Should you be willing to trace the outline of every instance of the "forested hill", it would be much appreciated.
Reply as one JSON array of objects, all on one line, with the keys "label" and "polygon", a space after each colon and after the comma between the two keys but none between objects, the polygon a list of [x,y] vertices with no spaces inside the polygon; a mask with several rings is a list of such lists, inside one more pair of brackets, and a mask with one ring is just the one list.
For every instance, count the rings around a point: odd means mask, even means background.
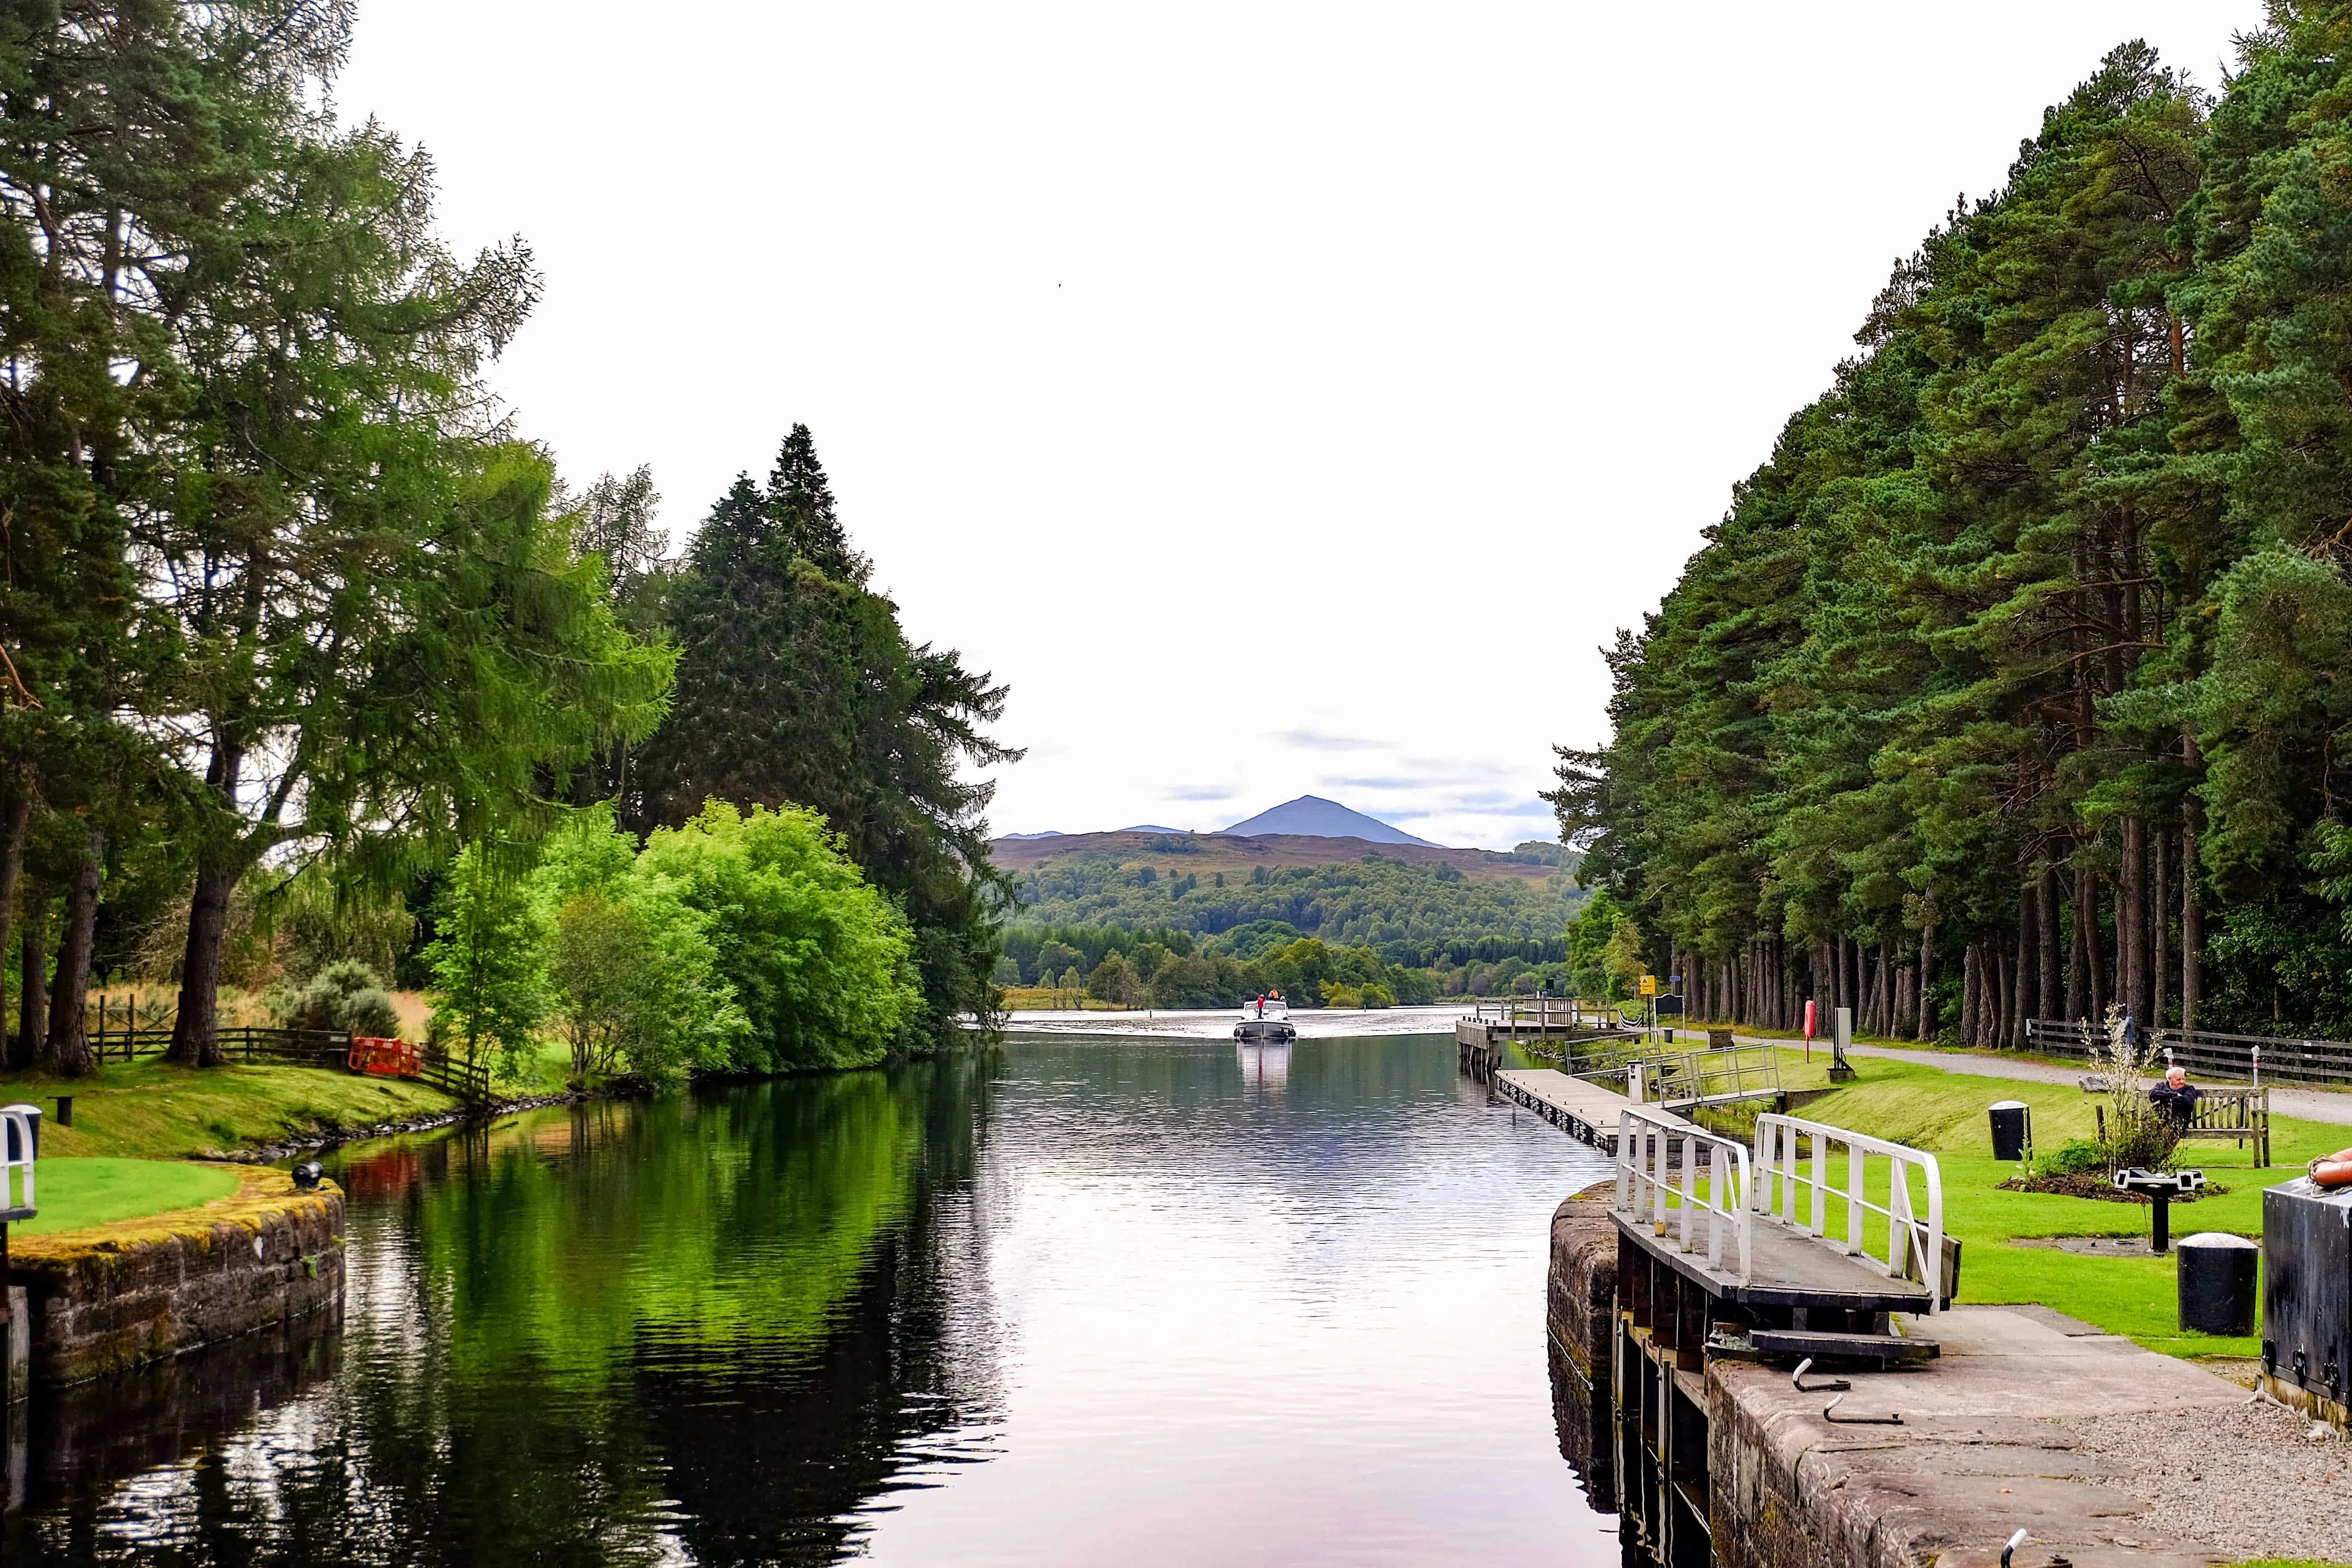
[{"label": "forested hill", "polygon": [[1807,993],[1858,1005],[1871,1029],[2014,1045],[2026,1017],[2100,1018],[2112,1002],[2139,1019],[2248,1033],[2352,1033],[2352,6],[2276,4],[2216,97],[2165,68],[2143,44],[2118,47],[2026,141],[1999,193],[1958,208],[1895,269],[1826,394],[1793,416],[1654,617],[1612,649],[1613,738],[1599,752],[1563,751],[1557,805],[1565,836],[1643,931],[1651,962],[1684,968],[1713,1012],[1790,1022]]},{"label": "forested hill", "polygon": [[1567,927],[1582,900],[1572,877],[1576,857],[1554,844],[1530,843],[1507,853],[1299,836],[1158,835],[1121,832],[993,842],[993,858],[1015,879],[1017,925],[1163,929],[1213,935],[1255,921],[1277,921],[1331,943],[1375,947],[1391,964],[1461,963],[1482,947],[1489,958],[1506,946],[1529,958],[1559,956]]}]

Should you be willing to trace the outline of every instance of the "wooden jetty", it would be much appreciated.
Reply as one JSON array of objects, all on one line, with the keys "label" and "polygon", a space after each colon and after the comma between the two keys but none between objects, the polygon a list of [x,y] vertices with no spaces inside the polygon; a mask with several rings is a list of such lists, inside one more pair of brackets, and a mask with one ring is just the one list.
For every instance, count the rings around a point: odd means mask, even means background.
[{"label": "wooden jetty", "polygon": [[1517,1045],[1527,1054],[1556,1059],[1571,1071],[1622,1069],[1633,1057],[1648,1048],[1643,1032],[1559,998],[1537,998],[1526,1004],[1481,1005],[1475,1013],[1457,1020],[1454,1031],[1462,1071],[1484,1082],[1503,1066],[1508,1046]]},{"label": "wooden jetty", "polygon": [[[1584,1142],[1611,1154],[1615,1152],[1622,1113],[1635,1104],[1622,1094],[1553,1068],[1504,1069],[1491,1075],[1496,1092],[1538,1115]],[[1681,1124],[1682,1119],[1656,1107],[1648,1107],[1650,1113]]]}]

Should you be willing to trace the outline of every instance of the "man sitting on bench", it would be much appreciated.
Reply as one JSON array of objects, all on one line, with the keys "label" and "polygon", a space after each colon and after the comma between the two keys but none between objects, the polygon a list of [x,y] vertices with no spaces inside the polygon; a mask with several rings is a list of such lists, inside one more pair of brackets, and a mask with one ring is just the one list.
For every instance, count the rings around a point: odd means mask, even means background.
[{"label": "man sitting on bench", "polygon": [[2178,1128],[2186,1130],[2193,1121],[2201,1090],[2189,1082],[2185,1068],[2176,1065],[2168,1068],[2164,1082],[2149,1090],[2149,1099],[2158,1111]]}]

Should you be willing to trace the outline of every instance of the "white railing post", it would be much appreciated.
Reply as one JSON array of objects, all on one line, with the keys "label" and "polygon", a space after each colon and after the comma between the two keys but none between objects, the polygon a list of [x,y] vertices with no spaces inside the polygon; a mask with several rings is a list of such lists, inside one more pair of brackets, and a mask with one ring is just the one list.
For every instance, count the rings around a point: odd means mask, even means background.
[{"label": "white railing post", "polygon": [[[1864,1255],[1864,1206],[1850,1196],[1847,1203],[1847,1245],[1844,1251],[1850,1256]],[[1848,1142],[1848,1193],[1860,1195],[1866,1192],[1866,1155],[1859,1144]]]},{"label": "white railing post", "polygon": [[1817,1131],[1812,1134],[1812,1170],[1810,1216],[1810,1232],[1816,1237],[1824,1237],[1827,1219],[1827,1179],[1829,1139],[1823,1133]]},{"label": "white railing post", "polygon": [[[1667,1116],[1630,1107],[1621,1112],[1618,1139],[1616,1210],[1635,1224],[1648,1224],[1663,1237],[1671,1223],[1677,1247],[1688,1254],[1704,1245],[1709,1268],[1724,1268],[1727,1236],[1737,1246],[1738,1279],[1747,1283],[1752,1265],[1750,1211],[1756,1195],[1748,1146]],[[1671,1166],[1677,1149],[1682,1162],[1679,1185]]]},{"label": "white railing post", "polygon": [[0,1216],[29,1217],[37,1207],[35,1178],[41,1110],[29,1103],[17,1103],[0,1108]]},{"label": "white railing post", "polygon": [[1685,1252],[1691,1250],[1694,1221],[1697,1197],[1697,1144],[1685,1137],[1683,1147],[1683,1184],[1681,1197],[1679,1244]]}]

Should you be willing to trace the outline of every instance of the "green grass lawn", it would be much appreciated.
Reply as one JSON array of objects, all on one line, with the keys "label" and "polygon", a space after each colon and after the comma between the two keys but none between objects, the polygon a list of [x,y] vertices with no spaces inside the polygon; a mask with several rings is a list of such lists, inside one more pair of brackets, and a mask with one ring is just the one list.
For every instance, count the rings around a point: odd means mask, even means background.
[{"label": "green grass lawn", "polygon": [[51,1157],[47,1141],[36,1171],[37,1217],[12,1226],[15,1235],[37,1235],[75,1230],[205,1204],[236,1192],[241,1179],[234,1169],[174,1162],[107,1157]]},{"label": "green grass lawn", "polygon": [[[44,1157],[107,1156],[148,1159],[202,1157],[336,1129],[359,1127],[450,1109],[453,1099],[422,1084],[304,1067],[235,1066],[194,1070],[144,1058],[131,1065],[110,1064],[87,1079],[65,1081],[25,1073],[0,1074],[0,1104],[22,1100],[38,1104],[45,1115],[41,1146]],[[56,1097],[62,1092],[75,1097],[74,1126],[56,1124]]]},{"label": "green grass lawn", "polygon": [[[1947,1074],[1926,1065],[1859,1058],[1857,1079],[1803,1103],[1797,1115],[1915,1146],[1937,1154],[1943,1184],[1946,1229],[1963,1244],[1959,1301],[1977,1303],[2038,1302],[2168,1354],[2250,1357],[2260,1354],[2259,1337],[2226,1338],[2181,1333],[2178,1329],[2175,1258],[2097,1258],[2011,1245],[2020,1238],[2063,1236],[2146,1236],[2151,1213],[2145,1205],[1998,1190],[2020,1167],[1992,1159],[1987,1108],[1997,1100],[2019,1100],[2031,1106],[2035,1142],[2045,1153],[2069,1139],[2093,1137],[2096,1100],[2074,1087]],[[2352,1128],[2274,1117],[2273,1168],[2255,1171],[2251,1149],[2203,1142],[2182,1144],[2179,1163],[2207,1170],[2210,1181],[2231,1191],[2171,1206],[2173,1237],[2216,1230],[2260,1238],[2263,1189],[2294,1178],[2311,1157],[2352,1144]],[[1800,1052],[1782,1050],[1783,1083],[1801,1090],[1821,1079],[1821,1051],[1810,1071],[1801,1067]],[[1832,1209],[1831,1231],[1843,1230],[1843,1207]],[[1924,1217],[1924,1195],[1915,1186],[1915,1199]]]}]

